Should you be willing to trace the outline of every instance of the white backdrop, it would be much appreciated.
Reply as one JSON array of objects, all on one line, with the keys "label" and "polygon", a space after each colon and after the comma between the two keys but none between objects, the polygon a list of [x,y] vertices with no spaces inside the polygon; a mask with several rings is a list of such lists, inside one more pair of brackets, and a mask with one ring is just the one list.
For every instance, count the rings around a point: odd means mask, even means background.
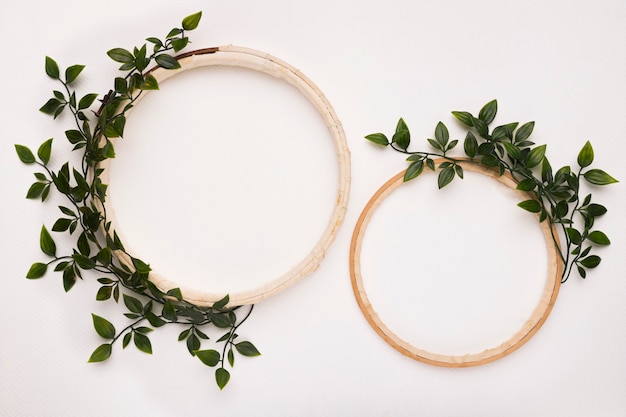
[{"label": "white backdrop", "polygon": [[[626,4],[622,0],[582,1],[403,1],[371,2],[339,0],[239,2],[142,0],[97,2],[28,0],[0,5],[0,26],[6,45],[2,60],[3,100],[0,106],[0,252],[3,299],[0,305],[0,416],[222,415],[295,416],[331,415],[380,416],[626,416],[626,316],[624,183],[592,192],[610,211],[597,225],[611,236],[613,244],[600,252],[604,262],[583,281],[574,275],[562,288],[551,317],[533,339],[509,357],[472,369],[443,369],[416,362],[399,354],[378,337],[362,316],[351,292],[348,262],[349,244],[356,219],[374,191],[405,166],[402,156],[380,150],[362,138],[371,132],[391,132],[400,115],[409,123],[416,149],[424,148],[439,119],[458,137],[462,132],[450,114],[451,109],[477,112],[485,102],[497,97],[501,109],[496,122],[535,120],[534,141],[547,144],[552,166],[575,164],[577,153],[587,139],[594,144],[597,166],[625,181],[623,117],[626,111]],[[64,161],[63,131],[70,128],[67,118],[55,123],[37,110],[56,86],[44,75],[44,55],[52,56],[63,66],[79,63],[87,66],[79,87],[85,92],[107,92],[117,69],[104,52],[114,47],[132,47],[148,36],[162,36],[183,17],[198,10],[205,11],[199,29],[190,33],[194,47],[234,44],[265,51],[297,67],[321,88],[333,105],[345,129],[352,157],[352,190],[346,220],[319,270],[288,290],[260,304],[239,333],[256,344],[263,356],[238,359],[229,385],[221,393],[215,385],[212,372],[190,356],[176,339],[179,329],[160,329],[152,334],[153,356],[117,346],[111,359],[102,365],[85,363],[100,340],[92,328],[90,313],[102,314],[122,328],[121,308],[94,301],[98,285],[87,279],[65,295],[58,275],[50,273],[36,283],[23,278],[31,263],[44,258],[37,247],[40,225],[54,222],[56,199],[44,205],[24,199],[33,171],[16,160],[13,143],[36,147],[47,138],[55,136],[55,163]],[[226,88],[206,99],[185,95],[184,88],[150,93],[171,99],[169,111],[156,115],[159,105],[129,121],[140,140],[154,147],[128,146],[128,155],[152,161],[137,170],[169,170],[196,190],[235,175],[252,176],[264,163],[245,175],[248,164],[282,159],[303,160],[284,169],[308,172],[296,181],[318,181],[325,190],[335,175],[331,150],[324,141],[319,152],[304,134],[319,127],[320,119],[304,107],[278,108],[275,103],[290,99],[270,81],[247,73],[229,80],[228,70],[217,82],[245,87],[235,99],[266,97],[234,109],[233,121],[210,117],[232,97]],[[193,220],[214,215],[224,202],[231,203],[242,222],[230,219],[238,238],[220,229],[211,244],[220,249],[224,240],[233,246],[226,257],[239,266],[256,257],[261,269],[288,262],[286,250],[306,244],[269,223],[258,226],[263,208],[245,194],[222,196],[203,191],[193,195],[153,183],[141,200],[122,206],[130,226],[161,209],[163,224],[180,225],[161,237],[145,237],[150,223],[133,233],[135,241],[185,256],[201,239]],[[192,144],[189,152],[225,152],[238,170],[196,157],[188,159],[175,147],[186,146],[185,138],[142,136],[143,124],[181,125],[166,115],[185,107],[206,126],[224,122],[216,136],[242,125],[252,141],[216,148]],[[457,279],[449,282],[466,290],[462,305],[450,304],[447,317],[433,313],[426,327],[437,331],[455,316],[464,316],[473,304],[506,307],[528,294],[506,285],[484,288],[482,266],[469,262],[448,273],[466,276],[475,287]],[[517,269],[512,254],[544,245],[540,239],[530,242],[496,230],[496,237],[478,235],[475,242],[504,274]],[[394,251],[382,251],[378,269],[424,271],[439,263],[462,258],[473,242],[449,245],[447,259],[417,250],[412,259],[394,259]],[[267,182],[278,208],[292,201],[311,201],[324,217],[329,197],[308,185],[281,195]],[[464,198],[483,197],[487,207],[498,198],[479,186],[454,182],[444,198],[462,207]],[[448,220],[416,216],[395,220],[430,234],[456,236]],[[252,145],[262,116],[276,121],[284,142],[260,147]],[[297,205],[285,218],[301,220],[302,236],[315,235],[320,224],[299,218]],[[411,313],[411,297],[402,296],[395,305],[392,294],[388,303],[405,318]],[[389,247],[412,245],[412,237],[405,234],[379,244]],[[405,293],[415,290],[411,283],[394,281],[390,272],[389,283]],[[250,245],[245,228],[252,235],[256,227],[268,230]],[[273,171],[271,162],[265,166],[278,182],[292,175]],[[117,172],[129,172],[136,164],[128,157]],[[439,192],[430,188],[421,201],[435,200]],[[499,312],[482,325],[497,327]],[[147,211],[146,200],[163,202]],[[223,275],[222,270],[209,269],[207,276]],[[171,154],[159,148],[173,143]],[[479,219],[489,231],[488,216]],[[242,155],[253,149],[257,158]],[[208,106],[204,117],[198,106]]]}]

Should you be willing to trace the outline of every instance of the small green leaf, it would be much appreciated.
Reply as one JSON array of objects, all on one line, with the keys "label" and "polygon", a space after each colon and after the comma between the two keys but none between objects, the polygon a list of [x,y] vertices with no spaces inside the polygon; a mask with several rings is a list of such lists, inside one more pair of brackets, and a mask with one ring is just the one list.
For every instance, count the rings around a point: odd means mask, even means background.
[{"label": "small green leaf", "polygon": [[579,153],[577,159],[578,164],[582,168],[589,166],[593,162],[594,156],[594,152],[591,144],[588,140]]},{"label": "small green leaf", "polygon": [[230,374],[226,369],[222,368],[217,368],[215,374],[216,382],[221,391],[226,385],[227,385],[230,379]]},{"label": "small green leaf", "polygon": [[392,142],[397,144],[399,148],[403,149],[401,150],[406,150],[410,144],[410,131],[408,130],[400,130],[395,132],[392,138]]},{"label": "small green leaf", "polygon": [[440,171],[438,175],[438,188],[441,189],[447,185],[454,179],[455,173],[454,169],[452,166],[448,166]]},{"label": "small green leaf", "polygon": [[180,288],[175,288],[167,291],[167,295],[175,298],[179,301],[182,301],[183,297]]},{"label": "small green leaf", "polygon": [[68,230],[72,221],[72,219],[62,218],[58,218],[60,219],[57,219],[53,226],[51,230],[55,232],[63,232]]},{"label": "small green leaf", "polygon": [[404,181],[406,182],[417,177],[418,176],[422,173],[424,167],[424,163],[423,160],[419,160],[411,163],[407,169],[404,175]]},{"label": "small green leaf", "polygon": [[69,84],[76,80],[76,79],[85,67],[84,65],[75,65],[68,67],[65,72],[65,78],[66,84]]},{"label": "small green leaf", "polygon": [[473,118],[472,121],[473,125],[481,136],[484,137],[488,135],[489,131],[488,127],[486,123],[480,119],[476,118]]},{"label": "small green leaf", "polygon": [[379,145],[387,146],[389,143],[388,138],[382,133],[375,133],[365,136],[366,137],[364,138],[368,140]]},{"label": "small green leaf", "polygon": [[233,350],[232,348],[228,350],[227,356],[228,362],[231,367],[234,367],[234,361],[235,359]]},{"label": "small green leaf", "polygon": [[186,37],[178,39],[174,39],[171,43],[175,53],[183,49],[188,45],[189,41],[190,40]]},{"label": "small green leaf", "polygon": [[588,214],[594,217],[597,217],[603,215],[607,212],[607,209],[603,206],[599,204],[593,203],[592,203],[587,206],[586,210]]},{"label": "small green leaf", "polygon": [[517,189],[523,191],[531,191],[536,187],[536,183],[534,179],[528,178],[519,182],[516,188]]},{"label": "small green leaf", "polygon": [[53,139],[51,138],[42,143],[42,144],[38,149],[38,155],[39,159],[43,162],[44,165],[47,165],[49,162],[51,154],[52,143]]},{"label": "small green leaf", "polygon": [[468,127],[473,127],[473,117],[470,113],[463,111],[452,111],[453,116],[462,123]]},{"label": "small green leaf", "polygon": [[102,301],[110,299],[112,294],[112,286],[101,286],[98,291],[96,295],[96,300],[98,301]]},{"label": "small green leaf", "polygon": [[165,69],[171,69],[169,70],[181,68],[180,67],[180,63],[173,57],[169,55],[165,54],[160,54],[155,57],[155,60],[159,66]]},{"label": "small green leaf", "polygon": [[464,150],[465,152],[468,157],[473,158],[477,153],[478,145],[477,140],[475,136],[472,132],[468,132],[464,141]]},{"label": "small green leaf", "polygon": [[487,124],[490,124],[494,119],[496,115],[497,111],[497,100],[493,100],[488,103],[480,110],[479,115],[479,119],[483,121]]},{"label": "small green leaf", "polygon": [[580,264],[586,268],[593,268],[597,267],[600,263],[601,262],[601,258],[600,257],[595,255],[592,255],[585,258],[580,261]]},{"label": "small green leaf", "polygon": [[96,264],[93,260],[86,256],[78,253],[74,253],[72,257],[76,263],[81,269],[85,269],[86,270],[95,268]]},{"label": "small green leaf", "polygon": [[257,349],[252,343],[247,341],[244,341],[239,343],[235,344],[235,347],[238,352],[239,353],[244,356],[251,357],[258,356],[261,354],[260,353]]},{"label": "small green leaf", "polygon": [[159,90],[159,86],[158,82],[155,77],[151,74],[147,74],[144,78],[144,80],[141,86],[140,85],[140,89],[145,90]]},{"label": "small green leaf", "polygon": [[583,174],[584,177],[589,183],[597,185],[606,185],[619,182],[617,180],[604,171],[599,169],[591,169]]},{"label": "small green leaf", "polygon": [[45,274],[47,270],[47,264],[38,262],[33,264],[32,264],[26,276],[26,278],[31,279],[35,279],[40,278],[45,275]]},{"label": "small green leaf", "polygon": [[535,122],[531,121],[524,124],[518,129],[515,135],[515,143],[519,143],[525,141],[531,135],[533,130],[534,130],[534,126]]},{"label": "small green leaf", "polygon": [[199,339],[195,334],[191,334],[187,339],[186,345],[189,352],[194,356],[196,355],[196,351],[200,350],[201,343]]},{"label": "small green leaf", "polygon": [[610,241],[607,235],[604,233],[600,231],[593,231],[588,235],[588,239],[594,243],[600,245],[610,245]]},{"label": "small green leaf", "polygon": [[129,311],[139,314],[143,312],[143,306],[141,302],[136,298],[126,294],[123,294],[123,298],[124,304],[125,304]]},{"label": "small green leaf", "polygon": [[152,348],[151,343],[148,337],[143,334],[136,331],[134,334],[134,338],[133,338],[135,346],[141,351],[148,354],[152,354]]},{"label": "small green leaf", "polygon": [[532,199],[528,200],[526,200],[519,203],[518,204],[519,207],[527,211],[534,213],[538,213],[541,211],[541,207],[540,203],[536,200]]},{"label": "small green leaf", "polygon": [[16,144],[15,147],[17,153],[19,158],[23,163],[27,164],[31,164],[36,162],[35,156],[34,155],[31,150],[27,147],[22,145]]},{"label": "small green leaf", "polygon": [[216,366],[219,362],[221,357],[219,352],[210,348],[209,350],[199,350],[194,353],[199,358],[201,362],[208,366],[212,367]]},{"label": "small green leaf", "polygon": [[125,349],[129,344],[132,338],[133,333],[131,332],[129,332],[124,335],[124,336],[122,344],[122,348]]},{"label": "small green leaf", "polygon": [[186,17],[182,20],[182,26],[184,30],[192,30],[196,29],[201,19],[202,15],[202,11],[193,14]]},{"label": "small green leaf", "polygon": [[90,107],[98,96],[99,95],[95,93],[91,93],[86,95],[79,100],[78,107],[79,110],[86,109]]},{"label": "small green leaf", "polygon": [[53,239],[48,231],[43,225],[40,234],[40,247],[43,252],[47,255],[52,257],[56,257],[56,247],[55,243]]},{"label": "small green leaf", "polygon": [[45,58],[45,68],[46,74],[50,77],[54,79],[59,79],[60,72],[59,67],[55,60],[51,58],[47,55]]},{"label": "small green leaf", "polygon": [[100,336],[106,339],[111,339],[115,338],[116,333],[115,328],[112,323],[105,319],[92,313],[93,324],[96,331]]},{"label": "small green leaf", "polygon": [[26,197],[28,199],[34,199],[40,197],[40,196],[44,190],[46,188],[47,184],[42,182],[36,182],[31,185],[31,186],[27,192]]},{"label": "small green leaf", "polygon": [[55,118],[63,108],[63,103],[59,101],[59,100],[55,98],[51,98],[38,110],[46,114],[53,115],[54,115]]},{"label": "small green leaf", "polygon": [[122,63],[133,63],[135,58],[132,53],[125,49],[121,48],[115,48],[108,51],[107,54],[110,58],[117,62]]},{"label": "small green leaf", "polygon": [[213,308],[218,310],[222,309],[229,303],[230,299],[228,294],[221,299],[213,304]]},{"label": "small green leaf", "polygon": [[442,147],[442,149],[445,149],[445,147],[448,142],[449,138],[449,133],[447,128],[442,122],[438,122],[438,123],[435,129],[435,138],[437,141]]},{"label": "small green leaf", "polygon": [[528,168],[532,168],[536,166],[541,163],[545,156],[546,149],[546,145],[542,145],[534,148],[530,151],[526,159],[526,165]]},{"label": "small green leaf", "polygon": [[577,230],[573,228],[570,227],[565,229],[566,232],[568,237],[573,244],[578,245],[582,242],[582,237],[581,233]]},{"label": "small green leaf", "polygon": [[106,360],[107,359],[111,356],[112,349],[112,345],[110,344],[103,344],[96,348],[90,357],[88,361],[89,362],[91,363],[96,362],[101,362]]}]

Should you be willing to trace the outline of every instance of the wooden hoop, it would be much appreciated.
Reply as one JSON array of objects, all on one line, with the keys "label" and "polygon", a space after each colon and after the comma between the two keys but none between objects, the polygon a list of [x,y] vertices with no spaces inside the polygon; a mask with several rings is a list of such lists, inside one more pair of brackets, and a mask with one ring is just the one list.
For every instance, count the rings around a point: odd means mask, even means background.
[{"label": "wooden hoop", "polygon": [[[325,122],[334,141],[339,169],[338,187],[335,207],[325,230],[315,246],[308,255],[287,272],[275,279],[254,289],[235,293],[229,294],[230,301],[229,306],[233,306],[256,303],[289,287],[318,268],[344,219],[347,207],[350,184],[350,156],[343,128],[330,103],[316,85],[294,67],[268,54],[255,50],[229,45],[192,51],[176,57],[181,65],[179,70],[166,70],[158,67],[150,71],[159,83],[177,74],[197,67],[218,66],[240,67],[262,72],[283,80],[297,88],[314,106]],[[154,272],[150,272],[149,279],[164,293],[173,288],[180,288],[185,300],[200,306],[209,306],[223,298],[225,294],[212,293],[184,287]],[[108,218],[111,222],[110,235],[116,234],[122,235],[116,227],[115,213],[108,198],[104,205]],[[127,266],[133,270],[133,266],[130,257],[122,251],[118,251],[114,254]],[[108,159],[99,165],[105,170],[101,176],[103,182],[108,183],[110,160]]]},{"label": "wooden hoop", "polygon": [[[386,326],[373,308],[365,292],[361,273],[360,256],[363,238],[368,224],[376,209],[388,195],[403,184],[404,171],[397,174],[376,191],[363,210],[354,229],[350,249],[350,272],[353,291],[361,311],[374,330],[390,345],[403,354],[418,361],[433,365],[445,367],[467,367],[485,364],[501,358],[513,352],[529,340],[541,327],[549,315],[556,300],[561,285],[562,264],[553,240],[553,232],[558,245],[558,236],[555,228],[550,226],[546,221],[539,223],[546,241],[549,261],[546,283],[541,297],[531,316],[514,336],[497,346],[478,353],[462,355],[445,355],[431,352],[418,348],[403,340]],[[516,190],[517,182],[507,173],[501,175],[495,170],[485,166],[466,161],[461,163],[464,169],[484,174],[515,190],[525,200],[533,197],[528,193]],[[440,159],[435,161],[437,166],[446,160]]]}]

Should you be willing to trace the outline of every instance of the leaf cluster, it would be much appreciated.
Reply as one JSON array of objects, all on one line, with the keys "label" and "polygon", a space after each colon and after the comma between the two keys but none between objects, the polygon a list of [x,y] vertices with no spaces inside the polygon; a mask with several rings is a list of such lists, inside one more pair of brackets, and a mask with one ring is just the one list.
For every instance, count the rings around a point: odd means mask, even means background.
[{"label": "leaf cluster", "polygon": [[[574,267],[582,278],[586,277],[588,270],[597,267],[602,258],[592,253],[592,246],[605,246],[611,243],[604,231],[594,230],[596,218],[606,213],[607,209],[600,204],[591,202],[592,194],[588,194],[583,198],[581,192],[582,182],[594,187],[616,183],[616,179],[603,170],[590,167],[594,160],[594,152],[591,143],[587,141],[577,155],[577,168],[565,166],[554,171],[546,156],[546,145],[537,146],[530,138],[535,126],[533,121],[522,124],[513,122],[491,128],[498,111],[498,102],[493,100],[483,106],[476,116],[466,111],[453,111],[452,114],[467,130],[463,143],[464,158],[450,156],[448,152],[460,143],[459,139],[450,140],[449,130],[442,121],[436,125],[433,139],[426,139],[432,151],[409,151],[411,136],[405,121],[400,117],[391,140],[383,133],[374,133],[364,137],[377,145],[389,147],[398,152],[407,155],[408,167],[404,175],[404,181],[409,181],[419,176],[426,165],[433,171],[439,168],[438,185],[440,189],[452,182],[455,177],[464,178],[461,163],[476,163],[492,168],[501,175],[507,172],[518,182],[517,189],[527,192],[530,198],[517,204],[523,209],[538,215],[540,221],[559,226],[565,241],[564,247],[560,248],[555,235],[553,239],[564,265],[562,281],[566,281]],[[441,158],[445,160],[436,168],[434,158]]]},{"label": "leaf cluster", "polygon": [[[91,109],[99,94],[78,94],[73,88],[85,65],[73,65],[62,71],[56,61],[49,57],[45,57],[45,73],[62,86],[39,110],[56,118],[66,111],[70,113],[75,126],[65,131],[66,140],[83,156],[78,167],[65,162],[56,170],[52,165],[52,137],[43,142],[35,153],[27,146],[16,144],[15,148],[19,159],[25,164],[37,166],[36,180],[27,191],[26,198],[46,200],[52,190],[56,190],[68,202],[58,207],[61,214],[50,230],[44,225],[40,232],[40,248],[49,260],[32,264],[26,275],[28,279],[42,278],[50,268],[61,274],[64,290],[68,291],[87,274],[96,276],[100,286],[95,300],[122,302],[127,311],[124,315],[130,322],[119,332],[112,323],[103,317],[92,315],[94,329],[98,335],[108,341],[95,348],[88,362],[102,362],[110,357],[114,343],[121,339],[122,348],[126,348],[131,342],[142,352],[152,354],[150,334],[154,329],[167,325],[177,325],[186,328],[180,333],[179,341],[185,341],[188,352],[210,366],[218,366],[215,375],[217,384],[222,390],[231,377],[224,364],[234,365],[234,351],[244,356],[258,356],[259,352],[250,341],[237,341],[237,329],[250,315],[252,306],[241,320],[237,316],[239,306],[229,306],[229,295],[209,307],[197,306],[185,300],[179,288],[163,292],[149,280],[150,266],[145,262],[128,254],[102,208],[106,198],[107,186],[101,179],[102,170],[97,164],[116,155],[111,139],[123,136],[127,114],[143,91],[159,89],[158,82],[148,69],[152,64],[171,71],[181,67],[179,63],[169,52],[179,52],[190,43],[187,33],[197,28],[203,12],[199,12],[184,18],[180,27],[171,29],[164,38],[149,37],[143,45],[129,49],[115,48],[108,51],[107,55],[121,66],[122,75],[114,79],[112,89],[100,99],[100,108]],[[202,341],[210,339],[203,330],[206,326],[226,331],[215,343],[223,345],[222,354],[213,349],[202,350]],[[70,253],[60,254],[54,237],[55,233],[68,235],[75,244]],[[120,253],[131,259],[132,265],[120,260]]]}]

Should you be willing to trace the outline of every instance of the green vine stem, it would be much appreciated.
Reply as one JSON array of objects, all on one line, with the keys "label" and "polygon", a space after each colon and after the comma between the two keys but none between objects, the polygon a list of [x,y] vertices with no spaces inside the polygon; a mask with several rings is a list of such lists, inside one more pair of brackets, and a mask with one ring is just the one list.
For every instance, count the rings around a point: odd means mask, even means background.
[{"label": "green vine stem", "polygon": [[[619,182],[603,170],[590,167],[594,159],[594,152],[591,144],[588,140],[578,153],[576,170],[566,165],[554,172],[546,156],[546,145],[536,146],[530,139],[535,122],[528,122],[520,126],[517,121],[489,129],[498,111],[497,100],[492,100],[481,108],[477,117],[466,111],[452,111],[453,116],[468,129],[463,144],[465,156],[462,161],[489,166],[501,174],[508,172],[518,182],[517,189],[530,193],[534,197],[517,204],[523,209],[539,215],[540,222],[546,221],[558,227],[565,241],[561,248],[553,234],[553,240],[564,266],[561,281],[566,282],[575,268],[582,278],[586,277],[589,270],[598,266],[602,259],[591,252],[594,246],[605,246],[611,243],[605,232],[594,229],[596,219],[608,212],[604,206],[593,202],[591,192],[582,197],[581,186],[584,181],[594,187]],[[409,181],[419,176],[426,167],[436,171],[434,157],[446,159],[438,166],[438,189],[445,187],[456,177],[463,178],[463,169],[459,157],[450,156],[448,152],[456,148],[460,141],[456,139],[452,140],[445,124],[440,121],[435,127],[434,138],[426,139],[433,151],[408,151],[411,140],[410,132],[404,120],[400,118],[390,141],[384,133],[376,133],[365,136],[368,140],[382,146],[386,146],[402,154],[409,155],[406,159],[409,164],[404,175],[404,181]]]},{"label": "green vine stem", "polygon": [[[99,95],[94,93],[78,96],[72,85],[84,69],[84,65],[71,65],[62,73],[56,61],[48,56],[45,60],[45,71],[48,76],[61,84],[62,90],[53,90],[53,95],[39,110],[56,118],[65,111],[70,111],[75,127],[64,132],[74,151],[83,153],[79,169],[66,162],[57,170],[50,166],[53,138],[44,141],[37,150],[36,154],[24,145],[15,145],[16,152],[23,163],[41,168],[35,175],[36,181],[29,188],[26,198],[46,201],[52,188],[66,198],[68,204],[59,206],[62,217],[58,218],[50,230],[56,233],[67,233],[76,243],[70,254],[57,255],[57,245],[45,224],[40,231],[40,249],[51,259],[46,262],[34,262],[25,276],[30,279],[42,278],[53,265],[54,270],[61,273],[65,291],[69,291],[86,271],[97,276],[100,287],[95,297],[99,301],[113,300],[117,303],[121,298],[127,310],[123,315],[132,322],[119,331],[106,319],[92,313],[93,324],[97,333],[107,341],[96,348],[89,358],[89,362],[101,362],[111,357],[113,344],[121,339],[123,349],[133,341],[138,350],[152,354],[152,345],[148,336],[154,329],[167,325],[178,325],[186,328],[178,336],[178,341],[185,341],[189,353],[208,366],[215,367],[215,379],[219,388],[223,389],[230,380],[230,375],[225,366],[225,358],[230,366],[234,367],[234,352],[250,357],[261,355],[255,346],[249,341],[237,341],[237,330],[250,316],[254,306],[249,306],[242,320],[236,316],[241,306],[229,306],[229,295],[225,296],[210,307],[198,306],[186,301],[178,288],[163,292],[148,279],[151,270],[149,264],[127,253],[117,234],[109,233],[111,227],[103,205],[107,194],[107,185],[101,179],[102,170],[98,165],[105,160],[116,156],[111,138],[123,137],[126,120],[126,113],[144,91],[158,89],[159,85],[148,69],[152,64],[168,70],[180,68],[179,61],[168,52],[178,53],[190,43],[186,33],[197,28],[203,12],[199,12],[183,18],[181,26],[170,30],[164,39],[149,37],[143,45],[130,50],[115,48],[106,52],[110,58],[119,64],[123,75],[115,78],[112,89],[100,99],[101,104],[96,111],[89,111]],[[203,340],[208,340],[209,336],[200,329],[206,326],[227,331],[215,343],[223,343],[222,354],[214,349],[201,350]],[[132,262],[132,267],[117,258],[116,253],[126,254]]]}]

